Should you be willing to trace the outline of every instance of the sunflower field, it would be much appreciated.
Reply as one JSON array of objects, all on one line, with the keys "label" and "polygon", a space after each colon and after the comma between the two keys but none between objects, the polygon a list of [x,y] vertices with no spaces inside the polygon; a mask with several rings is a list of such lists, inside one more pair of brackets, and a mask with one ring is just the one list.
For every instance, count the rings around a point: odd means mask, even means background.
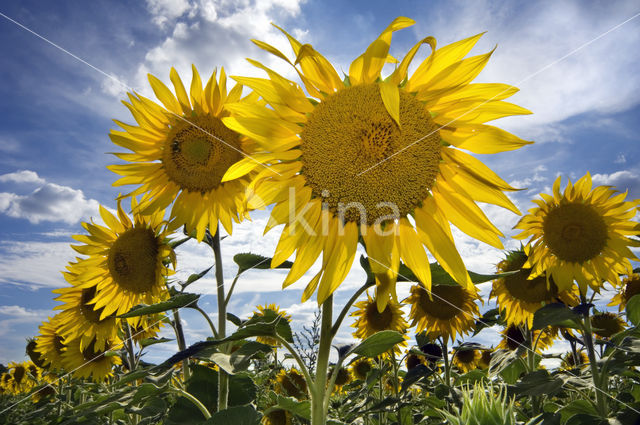
[{"label": "sunflower field", "polygon": [[[188,89],[173,67],[170,73],[171,88],[151,74],[148,79],[157,101],[131,91],[123,102],[134,120],[109,133],[117,163],[108,166],[124,192],[110,205],[100,207],[100,218],[82,224],[84,232],[74,236],[75,259],[61,268],[67,285],[53,291],[59,304],[25,346],[30,361],[9,363],[0,370],[0,424],[231,424],[235,425],[586,424],[640,424],[640,275],[633,249],[640,246],[639,199],[631,199],[611,186],[594,186],[590,173],[572,181],[562,176],[522,214],[506,194],[516,190],[475,156],[521,149],[532,143],[487,122],[531,112],[506,100],[519,89],[502,83],[472,83],[494,52],[468,56],[482,33],[441,47],[432,36],[423,38],[400,59],[389,54],[393,33],[415,24],[410,18],[397,17],[341,75],[326,57],[278,27],[292,49],[285,53],[265,41],[251,40],[260,48],[289,64],[297,77],[295,82],[253,59],[248,59],[265,77],[227,76],[223,68],[203,80],[194,65]],[[229,309],[236,284],[251,269],[268,275],[270,269],[286,269],[282,290],[306,278],[302,301],[319,306],[313,322],[303,323],[275,303],[257,306],[251,316],[239,317]],[[469,272],[455,243],[451,225],[470,237],[504,251],[503,235],[477,204],[494,204],[522,217],[516,225],[521,248],[505,252],[492,275]],[[233,237],[233,228],[258,208],[271,211],[265,230],[279,234],[276,250],[235,255],[236,278],[225,283],[221,252]],[[194,241],[209,248],[215,266],[192,271],[177,260],[182,244]],[[217,311],[205,311],[189,286],[208,274],[216,276]],[[201,313],[210,336],[188,346],[180,314],[186,311]],[[354,268],[361,268],[367,277],[344,304],[334,303],[334,293]],[[502,339],[489,346],[473,341],[480,331],[500,327]],[[145,355],[159,344],[175,348],[163,362],[149,362]],[[353,339],[348,345],[335,340],[338,330],[351,326]],[[561,356],[547,350],[562,339],[571,349]],[[491,294],[483,297],[476,285],[491,281]],[[412,62],[422,48],[430,52],[422,62]],[[603,299],[610,309],[595,308]]]}]

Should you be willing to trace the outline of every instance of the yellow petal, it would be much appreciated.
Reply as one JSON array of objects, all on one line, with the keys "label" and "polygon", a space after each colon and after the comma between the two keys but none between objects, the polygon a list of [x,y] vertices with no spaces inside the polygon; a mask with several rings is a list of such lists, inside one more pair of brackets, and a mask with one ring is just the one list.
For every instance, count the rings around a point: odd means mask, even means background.
[{"label": "yellow petal", "polygon": [[398,86],[390,82],[379,82],[380,92],[385,108],[396,123],[400,128],[399,107],[400,100],[399,97],[399,91]]},{"label": "yellow petal", "polygon": [[178,101],[180,104],[183,112],[188,115],[191,110],[191,107],[187,93],[183,84],[177,72],[173,66],[170,72],[170,79],[173,83]]},{"label": "yellow petal", "polygon": [[424,250],[422,243],[413,227],[405,216],[399,220],[397,242],[401,258],[405,263],[413,272],[419,280],[419,281],[426,289],[430,290],[431,286],[431,273],[429,260]]}]

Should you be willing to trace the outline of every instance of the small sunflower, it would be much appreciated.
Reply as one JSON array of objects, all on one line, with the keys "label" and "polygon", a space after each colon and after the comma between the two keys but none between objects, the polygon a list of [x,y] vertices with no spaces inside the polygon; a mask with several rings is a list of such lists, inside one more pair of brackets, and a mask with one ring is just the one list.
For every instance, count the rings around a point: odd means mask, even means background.
[{"label": "small sunflower", "polygon": [[614,313],[608,312],[599,312],[591,315],[591,325],[595,334],[602,338],[609,338],[613,335],[623,331],[626,327],[626,323],[621,317]]},{"label": "small sunflower", "polygon": [[[38,377],[37,367],[31,362],[23,362],[19,363],[11,362],[8,364],[9,374],[11,375],[10,386],[11,392],[14,394],[23,394],[28,392],[37,385],[37,380],[33,380]],[[36,374],[35,378],[29,373],[32,372]]]},{"label": "small sunflower", "polygon": [[633,274],[630,260],[638,260],[628,247],[638,245],[629,237],[640,234],[640,224],[631,220],[636,214],[636,209],[640,200],[625,201],[626,193],[617,193],[612,187],[600,186],[593,189],[591,177],[588,173],[573,184],[569,180],[563,194],[560,190],[561,178],[557,178],[553,186],[553,196],[541,193],[542,200],[533,200],[538,206],[530,210],[528,215],[524,216],[515,227],[524,231],[515,237],[519,239],[531,238],[524,249],[529,258],[523,267],[532,268],[530,279],[540,276],[546,271],[548,277],[552,277],[560,291],[569,290],[576,280],[581,292],[585,294],[588,286],[597,291],[606,280],[615,286],[621,285],[619,274]]},{"label": "small sunflower", "polygon": [[631,298],[635,295],[640,294],[640,274],[634,273],[626,277],[622,280],[622,284],[618,292],[613,297],[611,301],[608,305],[611,306],[618,306],[620,312],[625,309],[626,305]]},{"label": "small sunflower", "polygon": [[[97,287],[93,286],[84,287],[73,286],[53,290],[54,293],[60,294],[55,300],[65,303],[53,309],[64,310],[59,314],[60,322],[59,333],[66,339],[79,339],[81,350],[93,341],[96,349],[104,349],[104,343],[117,337],[118,327],[117,319],[113,315],[101,318],[103,308],[94,309],[94,305]],[[70,274],[67,274],[67,279],[70,279]]]},{"label": "small sunflower", "polygon": [[497,269],[499,273],[517,271],[517,273],[494,280],[490,298],[495,297],[499,308],[504,313],[507,324],[532,326],[534,313],[545,305],[559,300],[568,305],[576,305],[579,301],[577,296],[571,289],[560,292],[551,277],[548,281],[544,275],[529,280],[531,270],[523,267],[527,260],[527,256],[523,250],[511,251],[505,259],[498,264]]},{"label": "small sunflower", "polygon": [[[225,72],[222,68],[218,79],[214,70],[204,89],[197,69],[192,66],[193,75],[189,95],[175,69],[171,68],[170,77],[175,89],[176,96],[157,78],[149,74],[148,78],[152,88],[163,107],[138,94],[128,94],[130,103],[123,102],[131,112],[138,126],[117,122],[125,131],[111,130],[110,137],[113,143],[134,152],[116,154],[119,158],[131,162],[126,164],[108,166],[107,168],[123,177],[115,182],[115,186],[134,184],[140,186],[128,195],[144,194],[140,206],[143,212],[148,213],[166,209],[172,202],[171,217],[174,228],[184,225],[189,233],[195,231],[199,241],[203,239],[207,227],[213,235],[220,221],[228,234],[232,233],[232,221],[239,222],[246,214],[244,199],[248,181],[246,177],[223,183],[222,178],[231,165],[247,156],[246,152],[251,143],[224,125],[222,119],[229,115],[228,104],[240,101],[242,88],[238,83],[228,92]],[[255,104],[255,94],[247,104]]]},{"label": "small sunflower", "polygon": [[7,394],[11,394],[13,391],[13,378],[10,372],[4,372],[0,378],[0,395]]},{"label": "small sunflower", "polygon": [[299,400],[307,399],[307,383],[303,374],[298,371],[297,369],[292,367],[290,370],[281,369],[275,378],[276,382],[276,392],[283,394],[289,397],[293,397]]},{"label": "small sunflower", "polygon": [[62,359],[65,370],[72,372],[74,377],[91,379],[97,382],[104,380],[107,377],[112,375],[113,366],[122,364],[120,357],[116,356],[105,356],[105,352],[110,349],[117,349],[122,347],[122,342],[118,339],[107,341],[103,350],[96,349],[94,343],[88,344],[85,348],[81,348],[79,339],[65,341],[66,348],[62,355]]},{"label": "small sunflower", "polygon": [[[272,304],[266,304],[263,306],[256,306],[257,310],[254,314],[254,316],[264,316],[266,311],[270,311],[283,318],[288,322],[292,321],[291,320],[291,316],[287,314],[285,310],[281,310],[279,306],[275,304],[271,303]],[[255,338],[259,342],[276,347],[278,347],[282,344],[276,339],[268,336],[259,336]]]},{"label": "small sunflower", "polygon": [[589,359],[587,354],[583,350],[577,351],[576,355],[575,357],[573,352],[567,352],[562,358],[560,366],[561,369],[568,370],[579,368],[583,368],[589,364]]},{"label": "small sunflower", "polygon": [[482,360],[482,350],[476,349],[456,349],[453,354],[452,364],[458,368],[462,373],[466,373],[479,367],[480,363]]},{"label": "small sunflower", "polygon": [[134,306],[140,304],[154,304],[168,297],[164,278],[173,272],[164,264],[169,261],[175,266],[175,253],[168,243],[168,231],[163,220],[164,211],[160,211],[148,216],[136,212],[137,201],[132,197],[133,220],[124,212],[120,201],[117,207],[118,219],[105,208],[100,205],[100,215],[108,227],[92,223],[81,223],[90,235],[74,235],[75,239],[84,245],[71,245],[76,251],[90,257],[81,259],[67,267],[68,271],[65,276],[71,284],[84,289],[95,287],[95,296],[91,299],[87,299],[85,303],[92,305],[94,310],[100,311],[98,319],[103,320],[112,315],[120,315],[126,313]]},{"label": "small sunflower", "polygon": [[57,315],[42,323],[39,328],[40,333],[36,338],[36,346],[34,350],[42,356],[45,367],[51,371],[61,370],[63,367],[62,356],[66,348],[66,342],[60,331],[60,312]]},{"label": "small sunflower", "polygon": [[393,351],[398,355],[407,345],[407,337],[406,333],[408,325],[403,316],[403,312],[399,303],[393,300],[389,300],[382,312],[379,312],[376,300],[371,298],[367,292],[367,300],[359,301],[353,305],[359,309],[351,313],[351,316],[358,318],[351,326],[357,329],[353,333],[353,337],[363,340],[378,332],[385,330],[391,330],[396,331],[404,335],[405,340],[393,347]]},{"label": "small sunflower", "polygon": [[491,362],[492,354],[492,350],[482,350],[481,357],[478,363],[479,367],[483,369],[485,369],[489,368]]},{"label": "small sunflower", "polygon": [[164,313],[157,313],[136,317],[126,319],[130,327],[132,338],[135,342],[140,342],[146,339],[157,337],[164,323],[167,319]]},{"label": "small sunflower", "polygon": [[450,339],[453,341],[457,335],[464,335],[474,328],[475,320],[479,313],[479,309],[475,301],[479,299],[474,286],[468,289],[458,285],[433,285],[430,292],[420,285],[413,285],[411,289],[411,294],[405,301],[411,305],[410,317],[412,321],[411,326],[417,325],[417,332],[427,331],[430,338],[442,337],[446,340]]},{"label": "small sunflower", "polygon": [[426,359],[422,356],[417,355],[412,353],[411,353],[407,355],[405,359],[405,363],[407,370],[411,370],[420,365],[424,365],[426,363]]},{"label": "small sunflower", "polygon": [[[502,339],[496,348],[514,351],[520,349],[531,350],[531,344],[527,339],[525,329],[519,325],[508,325],[501,333]],[[558,334],[557,329],[547,328],[546,329],[533,331],[532,337],[534,344],[537,340],[536,352],[540,353],[551,346],[554,341],[554,336]]]},{"label": "small sunflower", "polygon": [[351,373],[355,379],[365,381],[369,373],[373,370],[373,362],[369,358],[365,357],[361,357],[351,363],[350,369]]},{"label": "small sunflower", "polygon": [[[500,232],[477,206],[476,201],[495,204],[520,214],[503,192],[515,190],[474,157],[464,152],[495,153],[519,148],[529,143],[507,132],[484,123],[506,116],[528,114],[528,110],[503,101],[518,91],[515,87],[502,84],[470,84],[487,63],[492,52],[463,59],[480,38],[480,34],[437,49],[434,37],[424,38],[411,49],[393,73],[386,78],[380,75],[389,58],[388,54],[393,32],[415,24],[410,18],[397,17],[350,66],[344,81],[329,61],[308,44],[304,45],[284,31],[296,56],[292,62],[281,51],[263,41],[253,41],[260,47],[286,61],[294,67],[311,98],[299,86],[256,61],[250,61],[267,72],[269,79],[233,77],[265,99],[265,105],[240,104],[229,106],[233,116],[222,119],[228,127],[256,141],[256,150],[251,159],[244,159],[230,168],[222,181],[240,178],[261,166],[255,161],[270,165],[270,172],[262,170],[252,181],[255,197],[263,206],[275,203],[267,229],[285,223],[271,266],[277,266],[297,251],[295,263],[282,286],[287,287],[302,277],[323,253],[322,267],[305,288],[303,301],[317,291],[318,304],[324,302],[344,280],[353,264],[360,234],[365,243],[371,269],[376,276],[378,309],[382,312],[389,298],[396,299],[395,283],[401,259],[428,289],[432,282],[426,247],[444,269],[462,285],[470,287],[472,283],[453,241],[450,222],[472,237],[501,248]],[[431,54],[409,75],[410,64],[423,43],[431,47]],[[289,220],[289,196],[295,206],[296,220]]]},{"label": "small sunflower", "polygon": [[421,352],[425,353],[425,358],[428,365],[432,367],[436,365],[440,361],[443,359],[443,352],[442,347],[438,344],[432,343],[428,343],[421,346],[420,349]]},{"label": "small sunflower", "polygon": [[263,416],[261,421],[263,425],[292,425],[292,416],[287,410],[281,409],[269,409],[269,412]]},{"label": "small sunflower", "polygon": [[[346,367],[342,367],[338,370],[332,393],[341,393],[345,391],[344,387],[352,381],[353,377],[350,371]],[[329,369],[327,380],[329,380],[334,371],[335,365]]]}]

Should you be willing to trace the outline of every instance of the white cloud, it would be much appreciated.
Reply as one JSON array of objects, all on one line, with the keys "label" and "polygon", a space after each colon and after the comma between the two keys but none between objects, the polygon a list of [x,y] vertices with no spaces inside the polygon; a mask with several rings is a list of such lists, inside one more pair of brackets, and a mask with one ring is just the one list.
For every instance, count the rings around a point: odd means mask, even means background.
[{"label": "white cloud", "polygon": [[620,153],[617,157],[614,163],[618,164],[622,164],[626,163],[626,158],[624,154],[622,153]]},{"label": "white cloud", "polygon": [[593,174],[592,179],[593,183],[597,185],[606,185],[615,187],[619,191],[623,192],[628,190],[629,192],[628,198],[636,198],[640,197],[640,176],[637,172],[629,170],[622,170],[609,174]]},{"label": "white cloud", "polygon": [[39,309],[31,309],[16,305],[0,305],[0,336],[11,334],[15,326],[21,324],[29,324],[38,323],[46,319],[48,315],[53,315],[52,311]]},{"label": "white cloud", "polygon": [[181,16],[193,6],[186,0],[147,0],[147,6],[149,11],[152,15],[152,21],[157,25],[162,27]]},{"label": "white cloud", "polygon": [[3,240],[0,244],[0,283],[21,286],[26,286],[32,289],[40,287],[60,287],[66,285],[61,273],[66,264],[74,258],[74,253],[68,242],[47,242]]},{"label": "white cloud", "polygon": [[0,192],[0,212],[14,218],[24,218],[35,224],[45,221],[62,222],[73,224],[98,213],[99,203],[93,199],[87,199],[82,191],[65,186],[47,182],[32,171],[24,170],[0,176],[0,182],[29,183],[35,183],[40,186],[30,193],[24,195],[7,192]]}]

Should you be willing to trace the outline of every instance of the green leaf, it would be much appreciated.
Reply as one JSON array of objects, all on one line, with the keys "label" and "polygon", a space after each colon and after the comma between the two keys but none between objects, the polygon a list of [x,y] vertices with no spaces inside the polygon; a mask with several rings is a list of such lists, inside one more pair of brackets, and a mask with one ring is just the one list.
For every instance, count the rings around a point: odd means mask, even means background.
[{"label": "green leaf", "polygon": [[514,388],[515,392],[522,395],[533,396],[546,395],[550,396],[560,391],[564,383],[562,379],[556,376],[552,376],[545,370],[537,370],[522,377],[522,379],[515,384]]},{"label": "green leaf", "polygon": [[180,284],[181,285],[183,289],[192,283],[198,280],[204,276],[210,271],[213,266],[210,267],[204,270],[199,273],[191,274],[185,282]]},{"label": "green leaf", "polygon": [[385,330],[377,333],[369,337],[353,348],[352,348],[348,354],[355,354],[366,357],[375,357],[387,351],[397,344],[403,341],[404,337],[398,332],[389,330]]},{"label": "green leaf", "polygon": [[430,369],[423,365],[419,364],[408,371],[402,380],[401,391],[404,392],[412,385],[417,382],[424,377],[428,377],[434,373],[434,369]]},{"label": "green leaf", "polygon": [[231,313],[227,313],[226,316],[227,316],[227,320],[234,324],[234,325],[238,327],[242,326],[243,322],[240,318]]},{"label": "green leaf", "polygon": [[640,325],[640,293],[630,298],[626,305],[625,310],[628,320],[636,326]]},{"label": "green leaf", "polygon": [[532,330],[538,330],[546,328],[548,326],[559,326],[565,324],[565,322],[569,321],[573,322],[581,317],[572,310],[563,304],[559,303],[551,303],[553,304],[548,304],[535,312],[533,322]]},{"label": "green leaf", "polygon": [[236,425],[260,425],[260,422],[262,415],[257,412],[252,406],[235,406],[215,413],[211,416],[212,417],[203,423],[207,425],[227,425],[231,424]]},{"label": "green leaf", "polygon": [[261,353],[269,353],[274,349],[269,345],[253,341],[247,341],[245,344],[231,354],[230,359],[231,364],[236,371],[245,370],[250,366],[250,360]]},{"label": "green leaf", "polygon": [[[256,254],[250,253],[241,253],[235,255],[233,259],[238,266],[238,275],[248,270],[253,269],[271,269],[271,262],[272,258]],[[281,269],[288,269],[292,267],[293,263],[289,261],[286,261],[274,268]]]},{"label": "green leaf", "polygon": [[153,305],[143,305],[143,304],[135,306],[128,312],[117,317],[124,318],[129,318],[163,312],[165,311],[187,307],[195,307],[200,296],[199,294],[185,293],[181,293],[173,296],[167,300]]},{"label": "green leaf", "polygon": [[[430,264],[432,280],[432,285],[450,285],[455,286],[460,285],[436,262]],[[517,273],[518,271],[493,274],[480,274],[472,271],[467,271],[472,282],[476,284],[482,283]],[[418,282],[418,279],[412,271],[404,263],[400,263],[397,281],[401,282],[403,281]]]},{"label": "green leaf", "polygon": [[584,399],[575,400],[558,410],[562,417],[563,422],[567,422],[572,416],[580,414],[588,414],[596,416],[598,415],[598,413],[592,402]]},{"label": "green leaf", "polygon": [[160,343],[169,342],[169,341],[173,341],[173,339],[166,338],[162,337],[163,338],[150,337],[152,338],[147,338],[140,341],[140,345],[141,347],[145,347]]},{"label": "green leaf", "polygon": [[311,412],[310,401],[307,400],[303,401],[299,401],[291,397],[286,397],[278,394],[277,399],[277,404],[272,408],[277,408],[281,409],[286,410],[293,414],[308,420],[310,420]]}]

